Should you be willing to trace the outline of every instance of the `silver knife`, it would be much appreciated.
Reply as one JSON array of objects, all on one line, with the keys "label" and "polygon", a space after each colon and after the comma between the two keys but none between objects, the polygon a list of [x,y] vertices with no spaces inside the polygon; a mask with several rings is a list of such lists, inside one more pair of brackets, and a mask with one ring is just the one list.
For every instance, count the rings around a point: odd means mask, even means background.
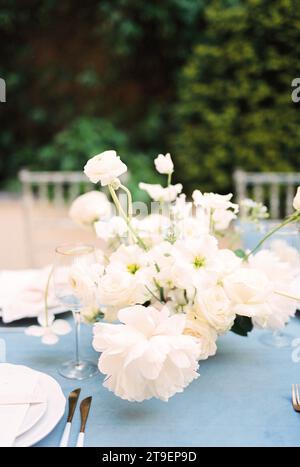
[{"label": "silver knife", "polygon": [[92,400],[92,396],[86,398],[81,402],[80,407],[81,419],[81,423],[80,432],[77,439],[76,447],[82,447],[84,446],[84,442],[85,430],[87,420],[89,413]]},{"label": "silver knife", "polygon": [[69,438],[70,434],[72,421],[81,389],[79,388],[77,389],[72,391],[69,395],[68,399],[69,405],[69,409],[66,426],[65,426],[63,434],[60,443],[60,447],[67,447],[68,445]]}]

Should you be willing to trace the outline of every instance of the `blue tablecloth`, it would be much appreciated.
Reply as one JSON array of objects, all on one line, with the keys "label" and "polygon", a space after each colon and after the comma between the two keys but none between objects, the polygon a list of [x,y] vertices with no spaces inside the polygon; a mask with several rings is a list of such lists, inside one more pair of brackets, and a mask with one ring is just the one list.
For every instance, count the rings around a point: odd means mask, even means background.
[{"label": "blue tablecloth", "polygon": [[[293,411],[291,405],[291,383],[300,382],[300,364],[292,361],[292,347],[280,349],[265,346],[261,341],[262,331],[256,331],[246,338],[229,333],[218,340],[218,355],[200,364],[200,378],[192,383],[184,392],[175,396],[167,403],[156,400],[147,401],[142,403],[131,403],[121,400],[102,387],[103,375],[98,375],[83,382],[72,381],[59,376],[57,372],[58,365],[71,357],[73,346],[73,334],[65,335],[56,346],[43,346],[39,339],[26,336],[21,329],[0,327],[0,337],[6,341],[7,357],[8,362],[27,365],[33,368],[47,373],[58,380],[66,396],[75,387],[82,387],[82,397],[93,395],[93,400],[86,432],[86,446],[288,446],[300,446],[300,415]],[[65,422],[66,415],[53,431],[37,446],[58,446]],[[97,355],[91,347],[91,327],[84,327],[82,347],[84,356],[97,361]],[[292,338],[300,337],[300,320],[296,318],[285,328]],[[79,427],[79,411],[77,410],[74,419],[70,446],[74,445]]]}]

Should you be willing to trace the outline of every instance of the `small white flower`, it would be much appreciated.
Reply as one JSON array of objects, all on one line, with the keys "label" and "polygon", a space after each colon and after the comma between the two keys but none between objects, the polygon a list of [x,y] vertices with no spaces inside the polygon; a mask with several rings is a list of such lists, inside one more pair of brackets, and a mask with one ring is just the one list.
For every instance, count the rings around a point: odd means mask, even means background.
[{"label": "small white flower", "polygon": [[100,182],[103,187],[110,184],[114,184],[120,175],[124,174],[127,170],[127,166],[122,162],[120,158],[114,150],[109,150],[97,155],[90,159],[89,159],[84,168],[85,173],[92,183],[96,183]]},{"label": "small white flower", "polygon": [[300,186],[298,186],[296,194],[293,201],[293,206],[296,211],[300,211]]},{"label": "small white flower", "polygon": [[173,162],[169,153],[165,154],[167,155],[159,154],[157,157],[154,161],[156,169],[159,173],[164,174],[171,174],[174,170],[174,166]]},{"label": "small white flower", "polygon": [[74,200],[69,211],[69,215],[73,221],[82,226],[86,227],[90,227],[97,221],[109,218],[111,211],[111,207],[109,202],[105,194],[101,192],[97,191],[91,191],[80,196]]},{"label": "small white flower", "polygon": [[99,370],[107,376],[103,385],[121,398],[131,401],[141,401],[155,397],[165,401],[178,392],[180,392],[199,376],[197,372],[199,348],[196,339],[191,336],[183,334],[186,319],[184,314],[175,315],[170,317],[169,312],[166,307],[160,311],[152,307],[147,308],[138,305],[118,311],[118,317],[122,324],[109,324],[103,323],[95,325],[93,344],[96,351],[102,352],[99,361]]},{"label": "small white flower", "polygon": [[143,182],[139,183],[139,188],[147,192],[151,198],[155,201],[164,202],[170,202],[174,201],[181,192],[183,187],[182,184],[170,185],[164,189],[161,185],[157,184],[153,184],[141,183]]}]

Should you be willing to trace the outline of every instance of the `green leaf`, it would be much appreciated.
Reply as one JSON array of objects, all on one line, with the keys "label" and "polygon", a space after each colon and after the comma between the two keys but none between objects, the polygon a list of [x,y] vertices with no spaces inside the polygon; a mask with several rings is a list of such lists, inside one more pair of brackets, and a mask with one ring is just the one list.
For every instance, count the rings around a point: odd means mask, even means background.
[{"label": "green leaf", "polygon": [[233,327],[232,325],[231,331],[241,336],[247,336],[249,332],[251,332],[253,328],[253,324],[251,318],[243,316],[237,315],[234,322]]},{"label": "green leaf", "polygon": [[237,257],[244,259],[246,256],[246,252],[242,249],[236,249],[234,252]]}]

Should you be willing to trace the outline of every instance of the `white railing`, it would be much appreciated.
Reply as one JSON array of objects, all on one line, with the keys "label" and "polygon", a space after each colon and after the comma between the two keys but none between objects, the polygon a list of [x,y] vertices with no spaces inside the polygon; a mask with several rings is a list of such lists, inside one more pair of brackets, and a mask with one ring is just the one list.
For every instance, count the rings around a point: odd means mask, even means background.
[{"label": "white railing", "polygon": [[235,170],[234,177],[236,191],[237,203],[246,198],[251,198],[259,202],[263,202],[269,209],[271,219],[278,219],[290,214],[293,210],[292,203],[297,188],[300,184],[300,173],[292,172],[293,173],[279,172],[246,172],[242,170]]},{"label": "white railing", "polygon": [[22,186],[22,191],[23,197],[26,202],[39,201],[47,202],[51,200],[55,204],[60,204],[71,201],[76,198],[79,194],[93,189],[93,184],[91,184],[83,172],[68,171],[64,172],[40,172],[25,170],[26,169],[20,171],[19,176]]}]

